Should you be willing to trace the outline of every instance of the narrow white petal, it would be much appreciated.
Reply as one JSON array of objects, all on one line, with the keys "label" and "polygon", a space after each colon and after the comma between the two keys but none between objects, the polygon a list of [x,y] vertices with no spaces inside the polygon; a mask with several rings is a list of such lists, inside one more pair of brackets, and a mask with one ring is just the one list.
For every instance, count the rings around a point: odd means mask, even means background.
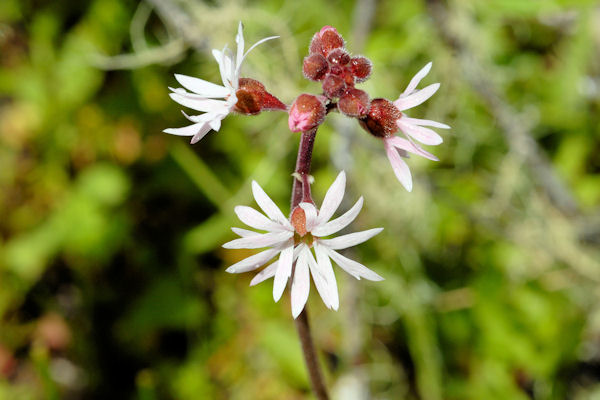
[{"label": "narrow white petal", "polygon": [[296,264],[292,283],[291,294],[291,305],[293,318],[296,319],[303,309],[307,301],[310,289],[310,281],[308,265],[309,250],[306,246],[300,253]]},{"label": "narrow white petal", "polygon": [[241,21],[240,20],[238,27],[238,31],[236,37],[237,48],[236,63],[236,67],[239,71],[239,66],[240,66],[243,59],[244,53],[244,49],[245,45],[243,33],[243,26]]},{"label": "narrow white petal", "polygon": [[241,237],[244,237],[257,236],[262,234],[254,231],[253,231],[235,227],[232,227],[231,230],[235,233]]},{"label": "narrow white petal", "polygon": [[315,206],[313,204],[305,202],[303,202],[298,205],[304,210],[306,219],[306,230],[310,233],[317,222],[317,210]]},{"label": "narrow white petal", "polygon": [[329,298],[330,304],[332,309],[338,310],[339,306],[339,298],[337,284],[335,276],[332,265],[326,250],[317,241],[314,246],[315,252],[317,257],[317,261],[319,268],[323,274],[326,280],[329,293]]},{"label": "narrow white petal", "polygon": [[270,231],[274,231],[289,230],[288,228],[269,219],[259,212],[250,207],[244,206],[236,206],[234,210],[240,220],[245,224],[253,228],[258,229]]},{"label": "narrow white petal", "polygon": [[209,124],[212,129],[218,132],[221,126],[221,122],[224,117],[225,116],[220,115],[214,118],[209,121]]},{"label": "narrow white petal", "polygon": [[254,197],[256,201],[259,206],[265,213],[269,218],[283,225],[287,226],[291,228],[291,224],[278,207],[264,191],[256,181],[252,181],[252,189]]},{"label": "narrow white petal", "polygon": [[184,106],[198,111],[225,114],[229,114],[229,106],[227,102],[222,100],[219,100],[203,98],[197,95],[190,94],[170,93],[169,96],[175,101],[180,104]]},{"label": "narrow white petal", "polygon": [[263,265],[277,254],[281,250],[273,249],[269,249],[246,258],[231,266],[226,269],[226,272],[231,273],[239,273],[251,271],[257,269]]},{"label": "narrow white petal", "polygon": [[254,286],[274,276],[278,267],[278,261],[275,261],[266,267],[258,273],[255,276],[250,282],[250,286]]},{"label": "narrow white petal", "polygon": [[394,136],[384,139],[393,146],[403,151],[405,150],[410,152],[421,156],[434,161],[440,161],[437,157],[423,149],[419,146],[413,142],[406,139]]},{"label": "narrow white petal", "polygon": [[205,123],[197,123],[195,124],[180,128],[168,128],[163,130],[163,132],[174,135],[181,136],[192,136],[196,135],[199,131],[201,131],[204,125],[208,125]]},{"label": "narrow white petal", "polygon": [[211,129],[210,130],[210,125],[205,123],[199,131],[194,135],[190,141],[191,144],[194,144],[200,141]]},{"label": "narrow white petal", "polygon": [[182,110],[181,109],[182,114],[189,120],[195,123],[205,122],[209,122],[211,120],[215,118],[215,115],[211,113],[206,113],[198,115],[189,115]]},{"label": "narrow white petal", "polygon": [[363,197],[360,197],[353,207],[341,216],[333,220],[326,223],[326,224],[315,227],[311,232],[314,235],[320,237],[327,236],[337,232],[341,230],[347,226],[356,218],[360,211],[362,207],[363,203]]},{"label": "narrow white petal", "polygon": [[422,68],[411,80],[409,84],[403,93],[402,96],[406,96],[412,93],[416,88],[420,82],[429,72],[431,68],[432,64],[432,62],[430,62]]},{"label": "narrow white petal", "polygon": [[325,276],[321,270],[319,265],[314,258],[311,252],[309,250],[308,255],[308,261],[310,272],[318,292],[327,308],[332,308],[332,303],[330,298],[330,294],[329,285]]},{"label": "narrow white petal", "polygon": [[329,255],[339,266],[351,275],[357,279],[364,278],[368,280],[375,281],[380,281],[385,280],[381,276],[359,263],[346,257],[345,257],[333,250],[326,248]]},{"label": "narrow white petal", "polygon": [[237,239],[231,241],[223,244],[223,248],[234,249],[241,249],[243,248],[252,249],[276,246],[286,241],[292,237],[294,233],[290,231],[281,231],[277,232],[271,232],[264,234]]},{"label": "narrow white petal", "polygon": [[408,117],[405,115],[403,115],[402,120],[410,123],[413,124],[421,126],[429,126],[437,128],[446,129],[451,129],[451,127],[450,126],[436,121],[423,119],[414,118]]},{"label": "narrow white petal", "polygon": [[356,232],[330,239],[321,239],[319,240],[321,244],[326,246],[331,249],[336,250],[344,249],[365,242],[379,233],[384,229],[382,228],[374,228],[369,230],[364,231]]},{"label": "narrow white petal", "polygon": [[185,75],[175,74],[175,78],[182,86],[191,91],[205,97],[213,98],[226,97],[230,93],[229,89],[223,86],[219,85],[213,83],[199,78],[187,76]]},{"label": "narrow white petal", "polygon": [[424,144],[429,145],[438,145],[443,142],[443,138],[433,130],[406,122],[403,118],[399,118],[397,122],[398,127],[405,133],[409,135],[416,140]]},{"label": "narrow white petal", "polygon": [[343,198],[345,190],[346,178],[345,172],[341,171],[336,178],[328,190],[319,211],[318,220],[319,225],[326,223],[333,215],[339,206]]},{"label": "narrow white petal", "polygon": [[255,48],[259,45],[269,40],[279,38],[279,36],[272,36],[260,40],[250,47],[246,52],[241,59],[238,60],[238,64],[237,66],[236,73],[239,77],[239,72],[242,64],[246,56]]},{"label": "narrow white petal", "polygon": [[393,145],[391,144],[389,140],[386,139],[384,140],[386,153],[395,174],[400,183],[405,187],[408,192],[412,191],[412,179],[410,171],[407,164],[402,159]]},{"label": "narrow white petal", "polygon": [[438,82],[434,84],[430,85],[405,97],[401,97],[393,103],[401,111],[412,108],[419,105],[431,97],[439,89],[440,85]]},{"label": "narrow white petal", "polygon": [[294,252],[293,244],[289,244],[291,245],[282,250],[278,263],[277,272],[276,270],[275,275],[273,289],[273,297],[275,302],[279,301],[287,284],[288,278],[291,277]]}]

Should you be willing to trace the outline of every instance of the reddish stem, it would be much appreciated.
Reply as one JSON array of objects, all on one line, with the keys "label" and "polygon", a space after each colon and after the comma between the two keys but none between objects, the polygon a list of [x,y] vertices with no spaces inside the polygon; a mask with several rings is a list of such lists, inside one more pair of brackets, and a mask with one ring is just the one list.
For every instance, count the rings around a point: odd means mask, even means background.
[{"label": "reddish stem", "polygon": [[[326,387],[320,367],[318,358],[310,330],[308,318],[307,305],[305,305],[304,309],[296,319],[295,324],[297,329],[310,379],[313,392],[318,400],[328,400],[329,398]],[[295,174],[292,191],[291,209],[293,210],[301,201],[308,201],[312,202],[310,191],[309,176],[312,158],[312,154],[317,128],[315,128],[309,131],[303,132],[300,141],[296,165]]]}]

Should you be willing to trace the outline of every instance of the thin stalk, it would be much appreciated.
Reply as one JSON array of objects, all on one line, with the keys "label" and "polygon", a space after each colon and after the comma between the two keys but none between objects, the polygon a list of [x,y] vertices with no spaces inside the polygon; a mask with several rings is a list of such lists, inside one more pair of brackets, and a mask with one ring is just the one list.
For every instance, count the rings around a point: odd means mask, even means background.
[{"label": "thin stalk", "polygon": [[[313,392],[318,400],[329,400],[327,389],[320,367],[318,358],[311,333],[308,319],[307,304],[296,319],[295,322],[309,375]],[[300,141],[296,165],[295,174],[292,191],[291,209],[293,210],[301,201],[313,201],[310,197],[310,189],[308,179],[310,172],[312,158],[312,154],[317,128],[315,128],[309,131],[303,132]],[[309,199],[302,198],[308,195]]]}]

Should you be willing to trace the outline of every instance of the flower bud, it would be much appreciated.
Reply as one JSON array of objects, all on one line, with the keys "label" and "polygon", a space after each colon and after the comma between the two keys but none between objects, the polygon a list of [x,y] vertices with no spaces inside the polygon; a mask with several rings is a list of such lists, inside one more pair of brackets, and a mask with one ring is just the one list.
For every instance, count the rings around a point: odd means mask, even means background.
[{"label": "flower bud", "polygon": [[328,54],[327,59],[328,62],[333,65],[338,65],[343,66],[347,65],[350,61],[350,57],[347,51],[342,48],[338,48],[333,50]]},{"label": "flower bud", "polygon": [[263,84],[256,80],[249,78],[240,78],[238,90],[236,92],[236,96],[238,100],[234,108],[235,111],[246,115],[255,115],[264,110],[266,111],[273,110],[287,110],[287,106],[274,96],[267,92]]},{"label": "flower bud", "polygon": [[361,118],[366,116],[369,109],[369,98],[367,93],[361,90],[353,88],[349,88],[340,98],[338,102],[338,109],[344,114],[350,117],[357,117]]},{"label": "flower bud", "polygon": [[370,60],[365,57],[360,56],[358,57],[353,57],[350,61],[350,66],[352,74],[356,79],[357,82],[362,82],[367,80],[371,73],[372,69],[372,64]]},{"label": "flower bud", "polygon": [[329,69],[329,65],[327,61],[323,55],[319,54],[312,54],[304,58],[303,67],[303,72],[305,77],[310,80],[317,81],[322,80],[325,76]]},{"label": "flower bud", "polygon": [[323,102],[325,99],[321,96],[318,97],[310,94],[301,94],[294,102],[290,108],[288,121],[289,129],[293,132],[307,131],[321,124],[325,118],[326,110]]},{"label": "flower bud", "polygon": [[367,115],[359,120],[361,126],[368,132],[374,136],[382,138],[391,136],[399,129],[396,122],[403,114],[396,108],[392,102],[382,98],[378,98],[371,101],[370,107]]},{"label": "flower bud", "polygon": [[321,44],[324,55],[328,55],[333,49],[340,48],[344,47],[344,41],[342,37],[334,27],[326,26],[321,29],[319,33],[321,41]]},{"label": "flower bud", "polygon": [[309,48],[310,54],[317,53],[327,56],[331,50],[338,48],[344,47],[344,41],[340,34],[338,33],[336,29],[330,26],[324,26],[321,30],[314,35]]},{"label": "flower bud", "polygon": [[346,88],[346,85],[343,78],[337,75],[329,74],[324,80],[322,86],[324,93],[328,98],[335,98],[341,96],[344,92]]}]

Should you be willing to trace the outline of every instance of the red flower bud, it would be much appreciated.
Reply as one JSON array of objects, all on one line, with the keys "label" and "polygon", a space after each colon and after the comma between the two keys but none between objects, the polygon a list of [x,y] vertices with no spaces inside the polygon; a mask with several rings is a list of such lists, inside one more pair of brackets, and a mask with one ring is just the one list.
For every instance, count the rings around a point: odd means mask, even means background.
[{"label": "red flower bud", "polygon": [[330,51],[334,49],[344,47],[344,41],[342,37],[335,28],[330,26],[326,26],[321,29],[319,33],[321,41],[321,44],[324,55],[328,55]]},{"label": "red flower bud", "polygon": [[329,74],[324,80],[322,86],[324,93],[329,99],[338,97],[342,95],[346,89],[346,85],[343,78],[337,75]]},{"label": "red flower bud", "polygon": [[337,49],[332,50],[327,57],[327,60],[330,64],[335,65],[345,66],[346,65],[350,62],[350,57],[347,51],[341,48],[337,48]]},{"label": "red flower bud", "polygon": [[304,58],[303,67],[303,72],[305,77],[310,80],[317,81],[322,80],[325,76],[329,69],[329,65],[327,61],[323,55],[319,54],[312,54]]},{"label": "red flower bud", "polygon": [[289,129],[293,132],[307,131],[321,124],[325,118],[326,112],[324,104],[325,99],[321,96],[318,97],[310,94],[301,94],[294,102],[290,108],[288,121]]},{"label": "red flower bud", "polygon": [[361,56],[357,57],[353,57],[350,61],[350,65],[352,74],[356,79],[357,82],[362,82],[368,79],[371,73],[372,69],[372,64],[370,60],[364,57]]},{"label": "red flower bud", "polygon": [[392,102],[382,98],[378,98],[371,101],[370,107],[367,115],[359,120],[361,126],[368,132],[374,136],[382,138],[391,136],[399,129],[396,122],[403,114],[396,108]]},{"label": "red flower bud", "polygon": [[344,114],[350,117],[357,117],[361,118],[366,116],[369,109],[369,97],[367,93],[361,90],[353,88],[349,88],[340,98],[338,102],[338,109]]},{"label": "red flower bud", "polygon": [[234,111],[247,115],[255,115],[264,110],[266,111],[275,110],[287,110],[287,106],[274,96],[267,92],[263,84],[256,80],[249,78],[239,78],[239,87],[236,92],[237,102],[234,108]]},{"label": "red flower bud", "polygon": [[321,30],[314,35],[308,50],[311,54],[316,53],[326,56],[328,55],[330,51],[336,48],[340,48],[344,46],[344,41],[340,34],[338,33],[336,29],[330,26],[324,26]]}]

